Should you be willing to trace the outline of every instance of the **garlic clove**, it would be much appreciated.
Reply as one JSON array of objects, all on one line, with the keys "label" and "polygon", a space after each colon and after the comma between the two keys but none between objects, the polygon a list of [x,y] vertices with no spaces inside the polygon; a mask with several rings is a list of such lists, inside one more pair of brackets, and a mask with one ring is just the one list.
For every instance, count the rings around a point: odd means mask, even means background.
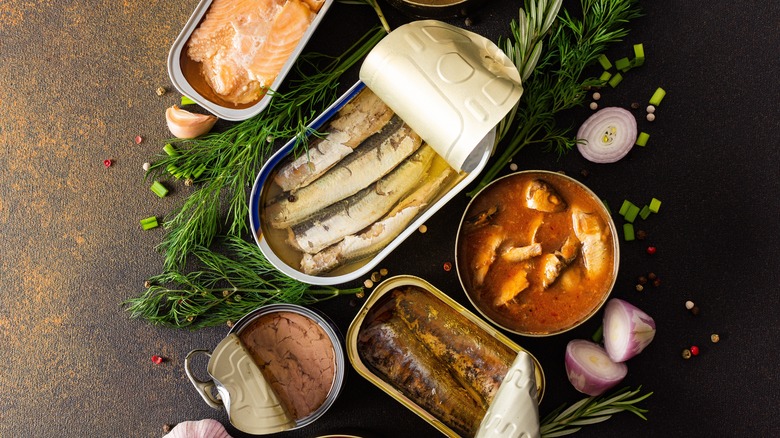
[{"label": "garlic clove", "polygon": [[204,419],[196,421],[185,421],[178,424],[167,434],[162,438],[232,438],[221,423],[212,419]]},{"label": "garlic clove", "polygon": [[210,131],[218,119],[214,116],[189,112],[174,105],[166,110],[166,117],[167,125],[170,131],[175,137],[188,139],[197,137]]}]

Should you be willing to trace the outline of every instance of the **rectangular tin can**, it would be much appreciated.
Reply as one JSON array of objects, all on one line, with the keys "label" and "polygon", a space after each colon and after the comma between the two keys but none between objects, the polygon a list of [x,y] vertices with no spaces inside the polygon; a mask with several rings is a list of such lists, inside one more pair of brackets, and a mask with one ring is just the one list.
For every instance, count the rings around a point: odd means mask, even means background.
[{"label": "rectangular tin can", "polygon": [[[236,105],[222,100],[212,92],[209,86],[200,76],[196,63],[189,58],[186,53],[187,42],[206,14],[213,0],[202,0],[197,6],[173,43],[167,58],[167,67],[170,79],[174,87],[182,94],[190,98],[205,109],[221,119],[232,121],[239,121],[247,119],[262,112],[270,102],[272,93],[266,93],[259,99],[248,104]],[[322,5],[276,78],[270,86],[270,90],[278,90],[287,75],[304,49],[308,41],[314,33],[332,4],[334,0],[324,0]]]},{"label": "rectangular tin can", "polygon": [[353,367],[359,374],[437,429],[445,435],[452,437],[459,437],[458,433],[424,408],[408,397],[401,391],[375,372],[361,357],[358,342],[358,338],[363,330],[370,325],[372,318],[376,316],[375,309],[382,309],[387,303],[391,292],[400,288],[411,286],[425,290],[436,300],[440,300],[440,308],[449,307],[462,317],[464,321],[475,324],[485,335],[493,338],[516,353],[525,352],[531,357],[534,367],[538,398],[540,403],[545,389],[545,378],[541,365],[534,356],[483,320],[428,282],[418,277],[407,275],[401,275],[388,278],[377,286],[361,308],[348,329],[346,337],[346,345],[347,355]]},{"label": "rectangular tin can", "polygon": [[519,75],[510,60],[492,43],[473,33],[433,20],[423,20],[408,24],[392,32],[371,51],[361,67],[360,80],[309,125],[309,133],[318,130],[366,86],[420,136],[449,166],[455,175],[405,228],[379,251],[323,274],[307,274],[301,266],[302,253],[294,251],[286,244],[287,232],[270,226],[264,213],[268,200],[285,193],[273,183],[273,177],[285,160],[294,156],[297,141],[293,138],[270,158],[259,172],[250,196],[250,226],[255,239],[264,255],[278,270],[291,277],[310,284],[325,285],[340,284],[357,279],[369,272],[426,221],[477,177],[492,154],[496,137],[496,126],[518,101],[522,92]]}]

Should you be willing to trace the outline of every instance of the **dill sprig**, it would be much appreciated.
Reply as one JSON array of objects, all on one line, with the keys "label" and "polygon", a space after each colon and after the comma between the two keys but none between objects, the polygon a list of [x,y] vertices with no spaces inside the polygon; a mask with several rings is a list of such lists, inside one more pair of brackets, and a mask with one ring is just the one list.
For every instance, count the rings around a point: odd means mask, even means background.
[{"label": "dill sprig", "polygon": [[[468,195],[473,196],[497,176],[520,150],[529,144],[539,144],[561,156],[576,145],[576,139],[569,134],[570,128],[557,127],[555,116],[562,111],[582,105],[586,97],[585,89],[603,84],[596,78],[586,76],[585,72],[611,44],[622,40],[630,31],[623,26],[641,15],[637,0],[581,0],[582,18],[577,18],[564,9],[558,15],[557,25],[552,25],[548,39],[547,46],[524,85],[524,92],[511,123],[514,130],[506,129],[498,140],[509,138],[508,144],[499,148],[501,152],[473,190]],[[520,31],[527,28],[529,24],[522,26],[513,22],[511,43],[506,43],[507,47],[513,47],[528,38]],[[523,61],[519,59],[520,51],[505,49],[516,65],[523,65]]]},{"label": "dill sprig", "polygon": [[392,31],[379,5],[376,0],[339,0],[340,3],[347,4],[356,4],[367,5],[373,8],[379,19],[381,24],[388,34]]},{"label": "dill sprig", "polygon": [[330,287],[317,288],[282,275],[270,264],[256,245],[234,236],[225,238],[225,247],[234,257],[234,259],[201,246],[193,247],[192,253],[198,261],[200,267],[187,273],[168,272],[150,278],[147,282],[147,289],[140,297],[128,299],[125,303],[132,318],[144,318],[152,323],[170,327],[195,329],[224,324],[228,321],[236,321],[258,306],[274,303],[290,303],[308,305],[342,295],[358,293],[363,288],[341,289]]},{"label": "dill sprig", "polygon": [[541,422],[540,433],[543,438],[553,438],[573,434],[580,430],[582,426],[599,423],[608,420],[614,414],[626,411],[634,414],[645,420],[644,414],[648,411],[635,405],[651,396],[652,392],[637,396],[641,390],[641,386],[634,390],[622,389],[608,396],[584,398],[564,410],[565,405],[558,408],[546,416]]},{"label": "dill sprig", "polygon": [[[335,99],[340,76],[366,55],[370,50],[387,32],[376,26],[341,55],[335,57],[317,53],[303,55],[296,65],[302,78],[290,82],[287,92],[274,94],[268,107],[259,115],[234,125],[225,131],[212,133],[195,139],[174,139],[171,143],[180,152],[170,156],[163,156],[151,166],[149,173],[159,176],[171,171],[186,178],[193,178],[200,186],[189,195],[181,207],[166,217],[164,226],[167,231],[158,248],[164,255],[163,267],[165,272],[179,271],[184,267],[187,257],[196,247],[210,247],[219,231],[221,212],[226,203],[227,211],[225,222],[230,225],[225,234],[238,237],[248,229],[247,219],[248,213],[247,193],[256,172],[273,150],[274,140],[295,137],[304,138],[307,131],[306,125],[327,105]],[[313,68],[314,74],[304,74],[303,69]]]}]

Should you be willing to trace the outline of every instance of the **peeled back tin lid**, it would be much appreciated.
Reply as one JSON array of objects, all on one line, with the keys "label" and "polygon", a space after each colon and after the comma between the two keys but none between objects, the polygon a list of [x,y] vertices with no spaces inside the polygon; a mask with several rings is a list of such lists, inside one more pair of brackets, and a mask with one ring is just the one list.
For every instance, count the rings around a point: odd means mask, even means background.
[{"label": "peeled back tin lid", "polygon": [[217,389],[222,399],[232,424],[241,431],[257,435],[275,433],[295,427],[295,422],[284,409],[278,397],[263,376],[261,371],[247,351],[236,334],[231,333],[222,340],[214,350],[208,363],[207,370],[214,380],[218,382]]},{"label": "peeled back tin lid", "polygon": [[504,438],[515,437],[540,438],[540,425],[538,409],[538,398],[534,364],[530,355],[524,351],[520,351],[509,369],[484,417],[476,434],[475,438]]},{"label": "peeled back tin lid", "polygon": [[475,150],[480,141],[492,130],[520,99],[522,88],[520,75],[512,61],[491,41],[472,32],[435,20],[420,20],[401,26],[387,36],[369,53],[360,70],[360,79],[446,160],[456,170],[472,171],[478,162],[480,151]]}]

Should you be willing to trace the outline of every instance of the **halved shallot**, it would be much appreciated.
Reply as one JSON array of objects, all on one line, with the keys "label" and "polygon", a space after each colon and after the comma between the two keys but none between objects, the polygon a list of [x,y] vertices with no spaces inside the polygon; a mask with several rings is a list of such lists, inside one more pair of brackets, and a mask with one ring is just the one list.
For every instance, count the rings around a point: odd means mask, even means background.
[{"label": "halved shallot", "polygon": [[644,312],[626,301],[616,298],[612,298],[606,303],[603,324],[604,346],[609,357],[615,362],[623,362],[640,353],[654,338],[656,331],[656,326],[654,320]]},{"label": "halved shallot", "polygon": [[577,134],[577,147],[582,156],[593,163],[610,163],[615,162],[626,156],[637,140],[637,125],[635,117],[626,109],[618,107],[606,107],[591,115],[580,127]]},{"label": "halved shallot", "polygon": [[590,341],[579,339],[574,339],[567,344],[565,356],[565,366],[570,383],[579,391],[590,396],[596,396],[600,395],[620,382],[627,374],[627,366],[623,363],[613,362],[601,346]]},{"label": "halved shallot", "polygon": [[210,115],[193,113],[174,105],[166,109],[166,119],[167,125],[170,131],[175,137],[180,138],[189,139],[194,138],[209,132],[217,121],[217,117]]}]

